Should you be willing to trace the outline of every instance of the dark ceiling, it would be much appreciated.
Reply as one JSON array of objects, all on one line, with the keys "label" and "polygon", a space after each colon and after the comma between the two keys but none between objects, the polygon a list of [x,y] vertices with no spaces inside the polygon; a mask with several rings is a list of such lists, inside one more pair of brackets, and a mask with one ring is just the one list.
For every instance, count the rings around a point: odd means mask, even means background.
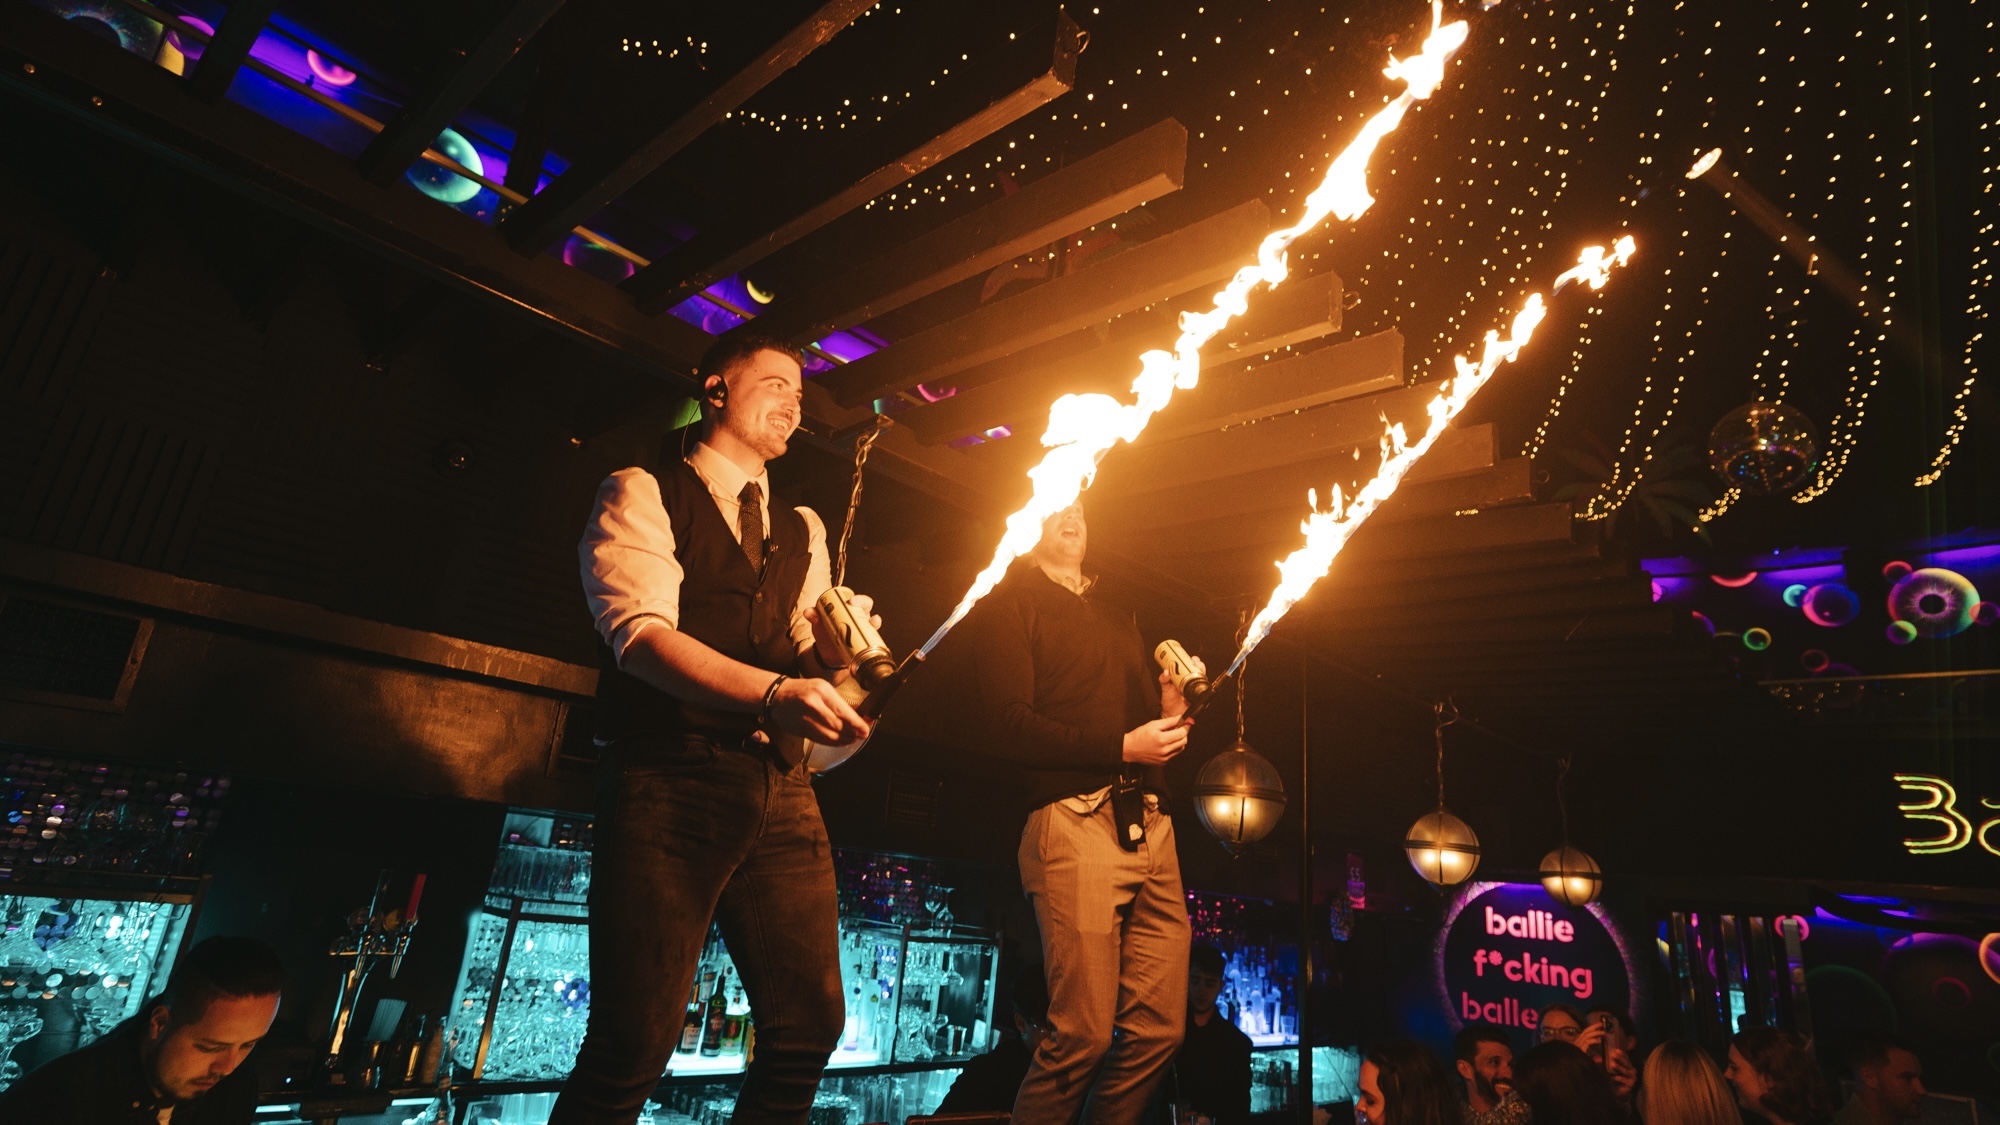
[{"label": "dark ceiling", "polygon": [[[1106,562],[1224,632],[1292,544],[1308,485],[1350,487],[1372,468],[1381,415],[1408,417],[1450,365],[1591,245],[1631,231],[1640,256],[1603,292],[1565,291],[1522,361],[1505,369],[1460,423],[1456,469],[1412,488],[1279,635],[1417,698],[1458,690],[1525,729],[1566,722],[1581,736],[1609,715],[1682,715],[1699,698],[1717,723],[1771,716],[1684,618],[1654,604],[1635,565],[1640,555],[1699,554],[1724,569],[1780,547],[1896,541],[1994,521],[1990,386],[1964,381],[1982,363],[1992,225],[1985,84],[1995,79],[1993,31],[1962,13],[1862,4],[1818,12],[1787,4],[1597,4],[1451,4],[1474,30],[1443,88],[1380,147],[1372,167],[1373,211],[1298,242],[1290,289],[1321,281],[1320,304],[1255,334],[1136,449],[1113,451],[1096,496]],[[1029,98],[984,129],[963,129],[986,106],[1061,66],[1054,4],[876,5],[584,217],[668,271],[689,274],[750,246],[740,277],[775,295],[773,317],[929,235],[976,255],[988,209],[1172,118],[1186,131],[1176,178],[1000,257],[871,313],[861,327],[887,346],[850,369],[824,376],[791,486],[838,521],[854,430],[880,401],[898,420],[876,452],[862,539],[887,553],[916,541],[932,599],[953,596],[1018,493],[1037,427],[1021,405],[1065,388],[1050,373],[1117,390],[1138,351],[1168,338],[1172,312],[1200,302],[1260,231],[1292,214],[1337,150],[1396,87],[1381,66],[1416,49],[1430,16],[1424,5],[1113,1],[1068,10],[1087,35],[1071,88]],[[115,149],[51,163],[13,158],[15,182],[113,268],[168,259],[228,297],[253,337],[331,293],[343,342],[326,363],[410,376],[432,414],[392,395],[355,401],[342,425],[379,432],[429,490],[432,448],[465,438],[505,474],[436,560],[396,560],[387,544],[336,564],[239,528],[206,547],[210,578],[262,584],[258,551],[301,569],[298,597],[571,656],[578,628],[566,575],[576,487],[663,427],[705,334],[650,307],[639,276],[619,291],[542,253],[517,254],[500,230],[417,196],[397,177],[365,183],[346,158],[227,101],[203,107],[148,64],[55,28],[22,0],[6,0],[10,85],[19,153]],[[663,5],[563,3],[450,119],[548,150],[551,168],[622,158],[690,113],[821,5]],[[419,103],[483,44],[485,5],[281,3],[277,15],[338,45],[370,81]],[[1746,497],[1695,532],[1683,513],[1722,493],[1700,456],[1715,419],[1760,395],[1796,404],[1817,423],[1824,453],[1812,503]],[[1918,333],[1910,351],[1877,334],[1686,167],[1710,145]],[[937,158],[788,239],[756,249],[789,219],[926,150]],[[372,497],[415,488],[387,469],[337,503],[357,528]],[[1945,474],[1927,489],[1912,485],[1947,438],[1958,407],[1970,420]],[[948,341],[977,328],[988,359],[959,365]],[[146,193],[175,202],[180,223],[148,226]],[[954,447],[1005,420],[1018,435]],[[1202,249],[1201,231],[1238,232],[1224,250]],[[1372,358],[1393,329],[1402,345],[1390,362]]]}]

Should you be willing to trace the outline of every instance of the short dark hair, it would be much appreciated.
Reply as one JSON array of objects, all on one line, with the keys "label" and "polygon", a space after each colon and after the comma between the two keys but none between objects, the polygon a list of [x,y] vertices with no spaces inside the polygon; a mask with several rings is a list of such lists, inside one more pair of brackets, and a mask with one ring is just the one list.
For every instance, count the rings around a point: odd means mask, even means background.
[{"label": "short dark hair", "polygon": [[1529,1107],[1534,1125],[1616,1125],[1624,1119],[1605,1071],[1587,1055],[1566,1042],[1543,1043],[1516,1060],[1513,1070],[1516,1090]]},{"label": "short dark hair", "polygon": [[1383,1044],[1367,1052],[1364,1059],[1378,1068],[1378,1083],[1385,1105],[1382,1125],[1464,1125],[1464,1109],[1454,1083],[1447,1076],[1442,1064],[1427,1046],[1411,1041],[1397,1041]]},{"label": "short dark hair", "polygon": [[1032,963],[1021,968],[1017,973],[1011,989],[1012,1004],[1015,1014],[1033,1025],[1044,1025],[1047,1021],[1050,998],[1044,968],[1040,963]]},{"label": "short dark hair", "polygon": [[1866,1032],[1857,1037],[1847,1051],[1846,1060],[1851,1071],[1880,1068],[1888,1065],[1891,1050],[1901,1050],[1914,1056],[1916,1052],[1907,1041],[1896,1035],[1878,1032]]},{"label": "short dark hair", "polygon": [[1570,1017],[1581,1028],[1587,1026],[1589,1022],[1583,1012],[1575,1006],[1564,1002],[1553,1002],[1541,1008],[1538,1015],[1537,1028],[1544,1022],[1550,1013],[1560,1012]]},{"label": "short dark hair", "polygon": [[699,361],[696,373],[697,380],[704,388],[710,376],[724,376],[739,363],[763,351],[775,351],[803,367],[805,363],[804,353],[788,341],[769,334],[754,332],[732,333],[717,338],[706,350]]},{"label": "short dark hair", "polygon": [[1455,1059],[1470,1062],[1477,1058],[1479,1047],[1482,1043],[1495,1043],[1512,1049],[1512,1040],[1504,1029],[1489,1023],[1471,1023],[1462,1028],[1453,1041]]},{"label": "short dark hair", "polygon": [[1226,959],[1219,949],[1212,945],[1203,943],[1192,946],[1189,955],[1189,966],[1191,970],[1199,970],[1217,977],[1223,977],[1226,969]]},{"label": "short dark hair", "polygon": [[1819,1067],[1796,1040],[1786,1033],[1770,1027],[1754,1027],[1735,1036],[1730,1044],[1768,1083],[1760,1108],[1783,1121],[1797,1124],[1824,1120],[1832,1116],[1836,1107]]},{"label": "short dark hair", "polygon": [[284,980],[283,966],[276,952],[264,942],[248,937],[215,936],[204,940],[185,952],[174,966],[165,989],[154,1004],[168,1008],[170,1023],[178,1027],[201,1020],[211,1003],[223,997],[238,998],[281,994]]}]

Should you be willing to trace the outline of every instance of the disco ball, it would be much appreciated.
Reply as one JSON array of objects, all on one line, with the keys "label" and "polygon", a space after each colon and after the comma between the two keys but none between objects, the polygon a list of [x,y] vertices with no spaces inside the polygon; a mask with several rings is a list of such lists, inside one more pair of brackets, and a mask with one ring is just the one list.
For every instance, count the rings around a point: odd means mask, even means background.
[{"label": "disco ball", "polygon": [[1711,468],[1730,484],[1756,496],[1788,493],[1806,481],[1817,460],[1818,438],[1815,426],[1801,411],[1784,405],[1759,401],[1742,406],[1722,418],[1711,431],[1709,442]]}]

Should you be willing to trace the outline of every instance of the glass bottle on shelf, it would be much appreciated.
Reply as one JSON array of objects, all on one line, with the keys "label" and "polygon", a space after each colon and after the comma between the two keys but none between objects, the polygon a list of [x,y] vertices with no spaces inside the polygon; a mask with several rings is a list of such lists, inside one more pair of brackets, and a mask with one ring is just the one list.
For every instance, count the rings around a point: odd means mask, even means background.
[{"label": "glass bottle on shelf", "polygon": [[735,1056],[743,1054],[746,1031],[749,1021],[748,1005],[739,986],[731,989],[730,996],[725,1012],[725,1018],[720,1053],[725,1056]]},{"label": "glass bottle on shelf", "polygon": [[722,1052],[722,1044],[727,1022],[727,1004],[723,991],[727,978],[726,974],[718,978],[715,989],[707,1001],[704,1028],[699,1053],[704,1057],[718,1057]]}]

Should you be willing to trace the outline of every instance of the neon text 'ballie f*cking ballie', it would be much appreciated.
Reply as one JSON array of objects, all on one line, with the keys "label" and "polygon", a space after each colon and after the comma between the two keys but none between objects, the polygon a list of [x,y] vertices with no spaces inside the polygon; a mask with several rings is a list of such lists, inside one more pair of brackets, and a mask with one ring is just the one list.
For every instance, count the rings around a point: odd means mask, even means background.
[{"label": "neon text 'ballie f*cking ballie'", "polygon": [[[1404,478],[1503,363],[1515,359],[1545,315],[1544,298],[1537,292],[1514,317],[1509,336],[1503,339],[1496,330],[1487,332],[1479,363],[1455,356],[1456,374],[1427,405],[1428,427],[1416,441],[1410,442],[1401,423],[1389,426],[1382,440],[1382,464],[1376,475],[1358,490],[1352,500],[1345,499],[1337,485],[1332,489],[1327,510],[1320,509],[1315,489],[1308,494],[1311,513],[1301,526],[1307,543],[1277,564],[1281,577],[1268,602],[1251,621],[1242,645],[1225,674],[1234,674],[1271,629],[1327,572],[1355,531],[1396,491]],[[1632,238],[1624,235],[1609,252],[1599,245],[1582,250],[1577,266],[1557,277],[1554,291],[1580,281],[1594,290],[1605,286],[1613,266],[1624,265],[1636,249]]]},{"label": "neon text 'ballie f*cking ballie'", "polygon": [[1136,400],[1128,404],[1105,394],[1066,395],[1053,404],[1042,443],[1049,450],[1028,475],[1034,487],[1030,501],[1007,519],[1005,531],[989,565],[980,573],[957,607],[919,651],[925,656],[1004,577],[1010,564],[1040,541],[1044,519],[1072,505],[1094,477],[1099,460],[1119,441],[1135,441],[1155,414],[1168,405],[1177,389],[1193,389],[1200,378],[1200,348],[1247,309],[1249,293],[1258,286],[1275,286],[1287,278],[1287,248],[1330,215],[1346,222],[1358,218],[1374,203],[1366,184],[1367,165],[1378,143],[1395,129],[1412,103],[1429,98],[1443,80],[1446,64],[1467,39],[1467,25],[1462,21],[1443,24],[1441,3],[1433,1],[1433,27],[1418,55],[1390,61],[1384,75],[1405,82],[1405,90],[1368,120],[1357,137],[1333,160],[1321,184],[1308,197],[1298,222],[1267,235],[1258,248],[1257,262],[1238,271],[1205,313],[1182,312],[1179,335],[1172,351],[1152,350],[1141,355],[1142,370],[1130,387]]}]

